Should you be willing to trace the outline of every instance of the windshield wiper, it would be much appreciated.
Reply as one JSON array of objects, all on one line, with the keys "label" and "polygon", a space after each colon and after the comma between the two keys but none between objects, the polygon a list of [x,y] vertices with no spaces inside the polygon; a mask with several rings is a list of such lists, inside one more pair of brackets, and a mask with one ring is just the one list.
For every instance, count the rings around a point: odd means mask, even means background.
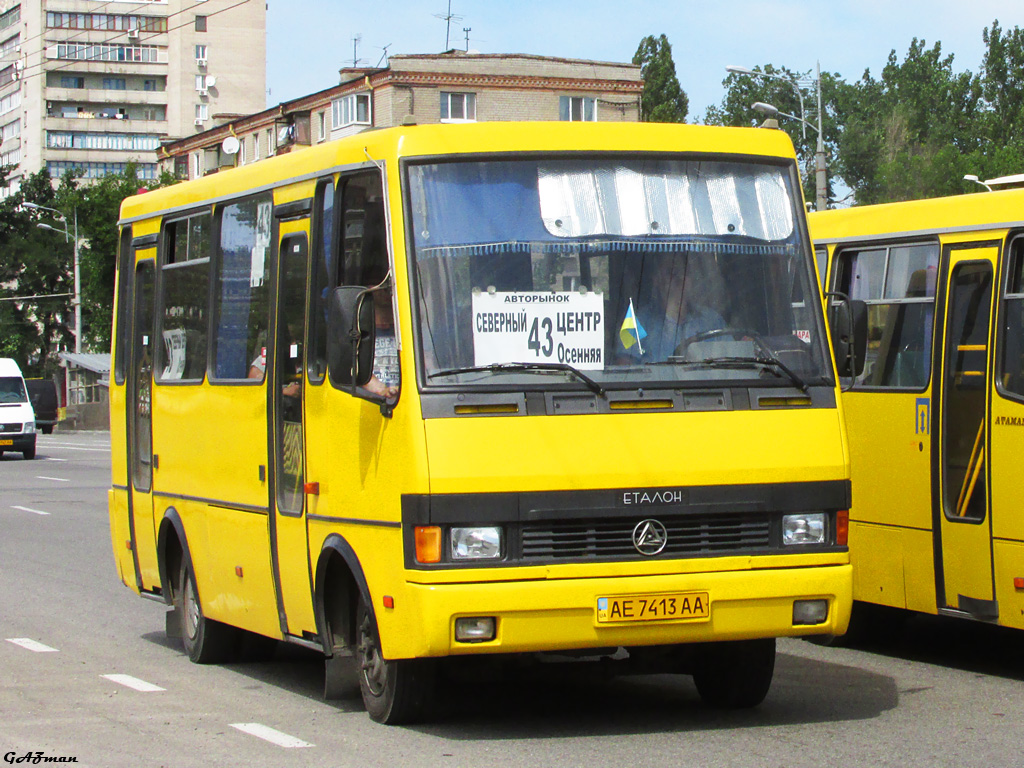
[{"label": "windshield wiper", "polygon": [[775,356],[767,355],[762,356],[746,357],[722,357],[708,358],[701,360],[678,360],[672,361],[677,363],[711,367],[734,368],[739,367],[760,366],[777,374],[786,377],[802,391],[807,394],[809,386],[807,382]]},{"label": "windshield wiper", "polygon": [[511,371],[534,372],[552,371],[570,373],[582,382],[592,391],[601,397],[605,397],[605,390],[599,383],[573,366],[565,363],[495,363],[483,366],[472,366],[440,370],[427,375],[427,379],[473,372],[507,372]]}]

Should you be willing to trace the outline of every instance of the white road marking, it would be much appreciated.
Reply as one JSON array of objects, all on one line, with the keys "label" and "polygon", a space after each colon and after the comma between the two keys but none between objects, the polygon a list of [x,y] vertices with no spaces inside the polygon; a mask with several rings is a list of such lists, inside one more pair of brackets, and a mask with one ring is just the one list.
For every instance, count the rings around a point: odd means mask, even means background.
[{"label": "white road marking", "polygon": [[69,444],[59,444],[49,443],[42,447],[44,447],[48,449],[53,448],[64,450],[87,451],[94,452],[110,452],[110,447],[91,447]]},{"label": "white road marking", "polygon": [[28,512],[39,515],[50,515],[49,512],[37,510],[21,506],[13,506],[10,508],[17,510]]},{"label": "white road marking", "polygon": [[48,461],[57,462],[65,462],[69,461],[67,459],[59,458],[48,457],[44,460]]},{"label": "white road marking", "polygon": [[45,476],[36,476],[36,479],[48,480],[52,481],[61,482],[70,482],[69,479],[53,477]]},{"label": "white road marking", "polygon": [[144,692],[155,692],[167,690],[161,687],[131,676],[122,674],[109,674],[100,676],[104,678],[137,691]]},{"label": "white road marking", "polygon": [[58,650],[45,645],[29,638],[7,638],[7,642],[9,642],[34,652],[58,652]]},{"label": "white road marking", "polygon": [[264,725],[257,723],[235,723],[230,726],[234,728],[267,741],[284,748],[296,748],[313,747],[314,745]]}]

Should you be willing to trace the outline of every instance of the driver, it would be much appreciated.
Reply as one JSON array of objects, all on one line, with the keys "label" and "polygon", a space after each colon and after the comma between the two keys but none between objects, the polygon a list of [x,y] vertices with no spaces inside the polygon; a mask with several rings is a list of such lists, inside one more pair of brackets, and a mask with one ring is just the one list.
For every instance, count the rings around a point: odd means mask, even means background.
[{"label": "driver", "polygon": [[721,315],[707,303],[710,298],[710,284],[699,275],[700,270],[695,259],[678,256],[663,256],[647,259],[647,263],[654,262],[653,272],[642,281],[652,286],[647,303],[634,305],[635,317],[647,334],[622,351],[626,364],[632,362],[662,362],[673,356],[682,355],[689,341],[702,334],[727,327]]}]

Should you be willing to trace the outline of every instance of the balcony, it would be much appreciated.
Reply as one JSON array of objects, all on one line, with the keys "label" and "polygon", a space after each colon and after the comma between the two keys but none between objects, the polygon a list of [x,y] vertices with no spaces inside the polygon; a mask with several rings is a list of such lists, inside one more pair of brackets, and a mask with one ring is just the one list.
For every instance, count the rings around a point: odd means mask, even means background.
[{"label": "balcony", "polygon": [[108,133],[144,133],[166,135],[169,130],[169,122],[165,119],[161,120],[123,119],[100,117],[92,113],[84,113],[84,117],[65,117],[58,115],[47,116],[44,120],[44,130],[80,132],[90,131]]},{"label": "balcony", "polygon": [[80,104],[105,104],[118,103],[152,105],[168,105],[168,91],[159,91],[100,89],[67,88],[48,86],[45,91],[47,101],[54,102],[64,102]]}]

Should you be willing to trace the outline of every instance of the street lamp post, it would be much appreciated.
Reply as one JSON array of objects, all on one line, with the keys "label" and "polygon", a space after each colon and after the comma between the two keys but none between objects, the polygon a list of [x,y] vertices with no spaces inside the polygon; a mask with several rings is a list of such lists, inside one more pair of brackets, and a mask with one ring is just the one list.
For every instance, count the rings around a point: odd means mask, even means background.
[{"label": "street lamp post", "polygon": [[[816,210],[825,210],[827,206],[827,172],[823,137],[820,62],[817,64],[816,77],[813,83],[816,91],[817,105],[817,127],[804,118],[803,90],[796,78],[790,78],[770,73],[760,72],[733,65],[727,66],[726,70],[732,73],[780,80],[791,85],[798,96],[800,107],[800,116],[789,115],[771,107],[775,114],[799,121],[802,127],[802,135],[806,139],[806,128],[809,127],[817,133],[815,165]],[[763,108],[772,106],[758,102]]]},{"label": "street lamp post", "polygon": [[69,230],[66,216],[59,210],[29,202],[24,202],[23,206],[30,209],[52,212],[57,220],[65,225],[63,230],[41,222],[37,223],[38,228],[65,234],[65,240],[73,239],[73,258],[74,292],[72,301],[74,309],[75,321],[75,353],[81,353],[82,327],[81,308],[79,242],[77,220],[77,208],[73,208],[73,236]]}]

